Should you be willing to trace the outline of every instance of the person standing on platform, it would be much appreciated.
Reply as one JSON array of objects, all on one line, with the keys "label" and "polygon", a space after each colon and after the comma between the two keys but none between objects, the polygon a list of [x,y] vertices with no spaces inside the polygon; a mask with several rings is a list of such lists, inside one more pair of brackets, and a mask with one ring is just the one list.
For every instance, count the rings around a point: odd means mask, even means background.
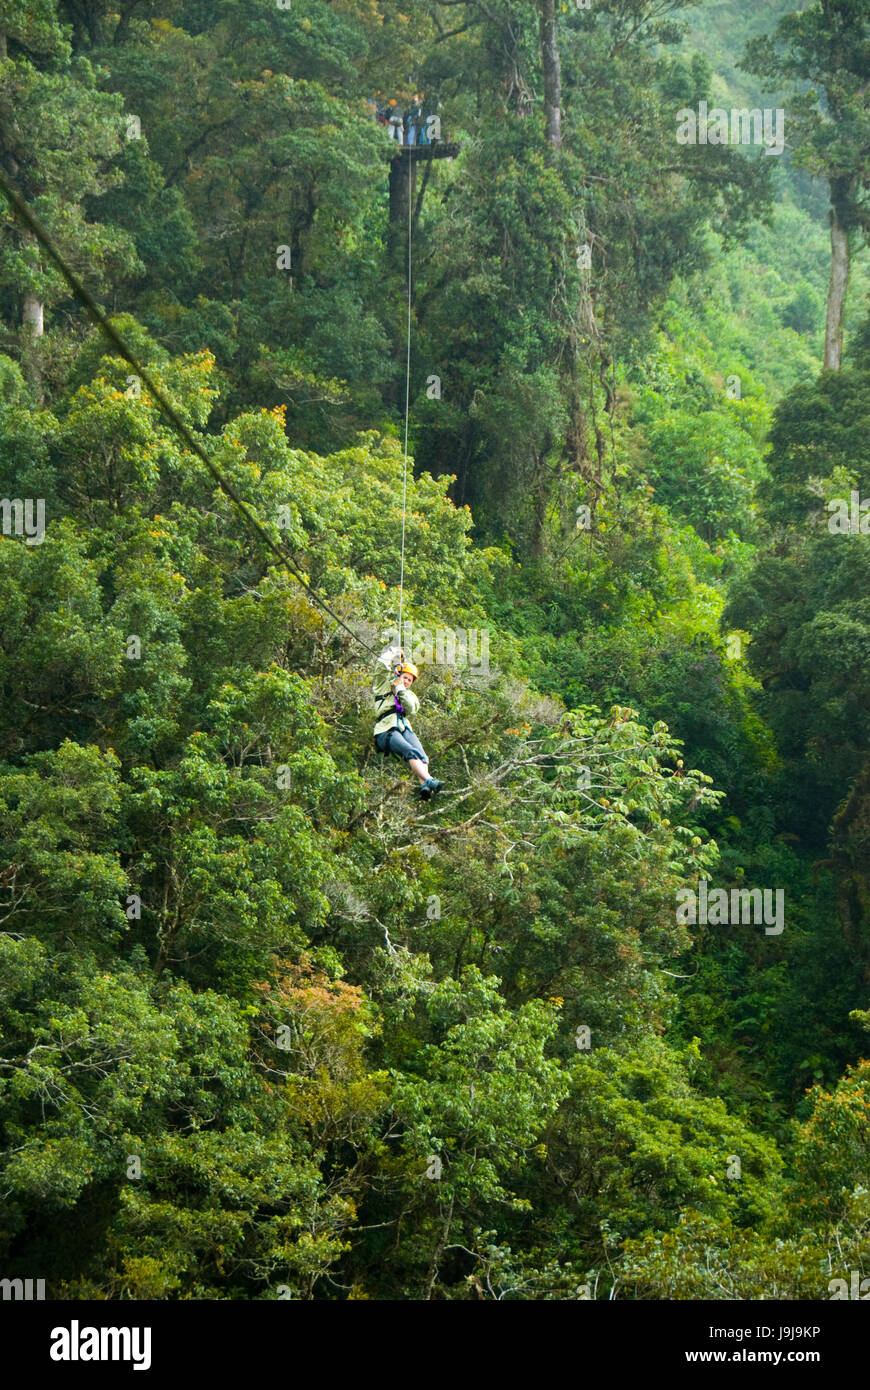
[{"label": "person standing on platform", "polygon": [[420,125],[421,115],[421,108],[419,104],[419,97],[415,94],[406,112],[406,137],[408,146],[412,146],[418,143],[417,138]]},{"label": "person standing on platform", "polygon": [[389,118],[389,133],[391,138],[397,140],[400,145],[403,143],[403,113],[394,97],[389,104],[390,111]]}]

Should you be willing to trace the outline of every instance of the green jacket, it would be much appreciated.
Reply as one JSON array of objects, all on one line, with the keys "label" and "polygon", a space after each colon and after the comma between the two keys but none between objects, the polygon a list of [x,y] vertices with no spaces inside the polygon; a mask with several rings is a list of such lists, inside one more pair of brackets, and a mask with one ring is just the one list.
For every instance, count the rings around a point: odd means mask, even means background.
[{"label": "green jacket", "polygon": [[[375,720],[374,735],[393,729],[411,729],[410,723],[396,710],[394,701],[393,672],[399,659],[398,649],[388,648],[382,653],[374,664],[372,689],[375,702]],[[419,700],[412,690],[397,686],[398,698],[406,715],[416,715],[419,709]]]}]

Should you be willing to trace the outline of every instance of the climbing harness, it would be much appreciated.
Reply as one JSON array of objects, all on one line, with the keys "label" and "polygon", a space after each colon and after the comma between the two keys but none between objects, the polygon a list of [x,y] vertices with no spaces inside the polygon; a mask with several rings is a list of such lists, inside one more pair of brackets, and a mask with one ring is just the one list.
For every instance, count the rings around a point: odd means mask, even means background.
[{"label": "climbing harness", "polygon": [[[398,718],[396,728],[385,731],[388,735],[398,731],[403,732],[408,727],[404,709],[394,691],[393,694],[393,706]],[[375,695],[374,702],[376,719],[383,717],[387,711],[383,707],[388,698],[386,695]],[[379,751],[388,752],[389,736],[387,742],[387,747]]]}]

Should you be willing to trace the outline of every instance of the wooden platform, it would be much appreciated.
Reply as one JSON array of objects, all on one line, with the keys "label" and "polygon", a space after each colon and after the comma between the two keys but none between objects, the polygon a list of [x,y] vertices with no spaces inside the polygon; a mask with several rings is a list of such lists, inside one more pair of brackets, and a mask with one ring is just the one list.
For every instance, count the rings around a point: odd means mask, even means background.
[{"label": "wooden platform", "polygon": [[455,158],[460,150],[460,144],[456,142],[435,141],[427,145],[403,145],[393,159],[393,163],[400,161],[407,163],[434,159]]}]

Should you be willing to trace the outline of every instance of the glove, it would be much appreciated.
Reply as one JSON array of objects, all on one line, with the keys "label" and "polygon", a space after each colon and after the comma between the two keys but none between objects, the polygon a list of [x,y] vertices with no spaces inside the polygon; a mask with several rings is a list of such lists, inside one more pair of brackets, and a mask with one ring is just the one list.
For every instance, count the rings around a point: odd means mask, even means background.
[{"label": "glove", "polygon": [[399,659],[404,660],[404,651],[394,644],[383,650],[379,659],[389,664],[391,668],[397,664]]}]

